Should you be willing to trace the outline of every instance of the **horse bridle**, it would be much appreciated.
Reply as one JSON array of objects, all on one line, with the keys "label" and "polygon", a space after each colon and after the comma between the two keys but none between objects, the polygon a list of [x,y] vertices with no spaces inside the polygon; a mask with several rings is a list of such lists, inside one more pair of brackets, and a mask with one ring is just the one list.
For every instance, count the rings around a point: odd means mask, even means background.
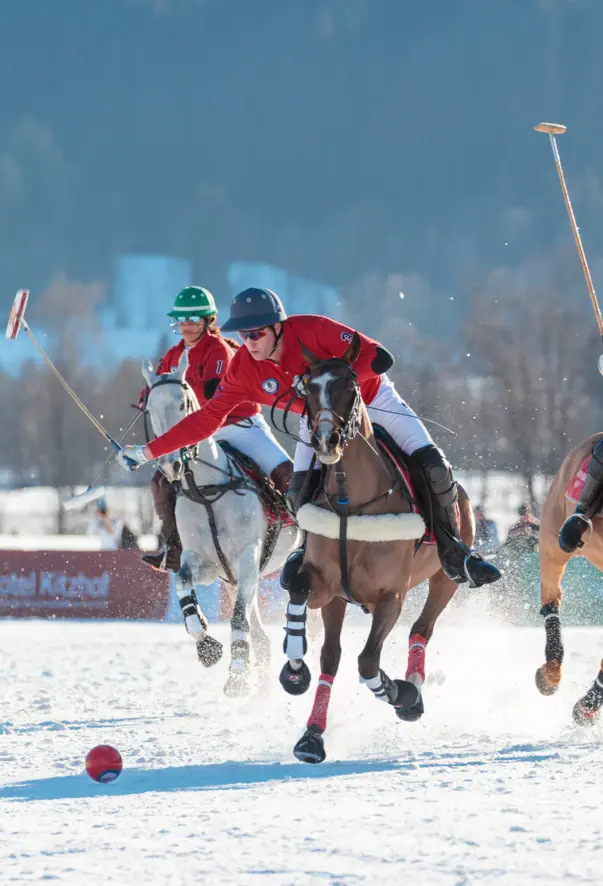
[{"label": "horse bridle", "polygon": [[173,384],[179,385],[185,391],[185,415],[189,415],[192,410],[191,407],[195,405],[191,393],[191,389],[187,382],[183,380],[169,377],[168,375],[161,375],[148,389],[145,394],[142,410],[146,443],[150,443],[156,437],[149,423],[149,413],[147,405],[150,394],[154,389],[162,385]]},{"label": "horse bridle", "polygon": [[[328,371],[329,365],[339,367],[343,366],[347,369],[350,379],[354,384],[354,400],[347,419],[344,418],[331,408],[327,407],[321,407],[313,418],[308,411],[307,419],[312,440],[316,436],[320,422],[329,422],[333,431],[339,435],[339,444],[341,448],[358,434],[361,424],[361,417],[362,397],[360,387],[357,381],[357,375],[350,365],[340,360],[328,360],[321,363],[321,370]],[[307,404],[307,388],[312,380],[310,376],[305,383]]]}]

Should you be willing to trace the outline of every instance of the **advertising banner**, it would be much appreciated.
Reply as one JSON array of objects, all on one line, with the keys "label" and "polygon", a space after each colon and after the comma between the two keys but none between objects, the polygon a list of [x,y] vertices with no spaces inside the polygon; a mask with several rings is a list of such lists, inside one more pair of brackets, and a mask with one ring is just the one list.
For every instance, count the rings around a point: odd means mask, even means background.
[{"label": "advertising banner", "polygon": [[126,550],[114,551],[4,551],[0,552],[0,617],[79,618],[142,619],[156,620],[164,617],[168,609],[170,589],[168,576],[152,569],[141,561],[139,552]]}]

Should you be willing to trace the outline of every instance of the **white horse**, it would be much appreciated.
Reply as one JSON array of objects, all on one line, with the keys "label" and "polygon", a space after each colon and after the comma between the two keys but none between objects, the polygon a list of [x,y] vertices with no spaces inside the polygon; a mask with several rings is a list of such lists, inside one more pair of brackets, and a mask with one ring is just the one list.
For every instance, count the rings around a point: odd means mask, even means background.
[{"label": "white horse", "polygon": [[[176,521],[183,548],[180,571],[176,574],[176,588],[188,633],[195,640],[199,659],[206,667],[214,664],[222,657],[223,645],[208,633],[208,623],[196,599],[195,585],[209,585],[219,578],[223,579],[234,601],[231,623],[231,660],[229,676],[223,691],[228,695],[244,695],[249,688],[252,644],[256,662],[265,670],[270,659],[270,643],[262,624],[257,601],[257,591],[260,575],[270,574],[281,567],[289,554],[300,542],[300,533],[294,525],[282,526],[270,557],[260,573],[260,560],[269,525],[261,500],[245,476],[211,437],[197,444],[197,454],[188,462],[186,474],[180,451],[158,459],[159,466],[171,482],[179,481],[183,487],[176,504]],[[185,350],[177,368],[169,374],[155,374],[151,363],[146,362],[141,370],[149,388],[146,408],[154,434],[162,435],[186,415],[200,408],[196,396],[185,380],[188,356]],[[209,509],[198,499],[198,493],[211,503]],[[213,533],[210,521],[215,521]],[[192,493],[196,500],[186,497]],[[188,468],[192,471],[192,485]]]}]

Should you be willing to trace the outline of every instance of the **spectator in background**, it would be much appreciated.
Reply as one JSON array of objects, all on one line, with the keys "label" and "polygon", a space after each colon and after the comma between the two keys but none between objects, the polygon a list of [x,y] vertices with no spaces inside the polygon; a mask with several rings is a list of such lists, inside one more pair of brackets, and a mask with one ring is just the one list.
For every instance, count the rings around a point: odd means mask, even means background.
[{"label": "spectator in background", "polygon": [[499,538],[496,522],[486,517],[482,505],[478,505],[474,510],[474,514],[476,522],[476,530],[475,545],[478,550],[491,551],[498,549],[499,545]]},{"label": "spectator in background", "polygon": [[531,507],[526,504],[522,504],[518,509],[519,520],[510,529],[507,537],[506,544],[511,544],[519,550],[524,551],[533,551],[537,546],[540,526],[539,521],[532,511]]},{"label": "spectator in background", "polygon": [[124,526],[123,521],[110,515],[105,499],[99,499],[96,503],[94,516],[90,521],[88,527],[88,534],[96,535],[101,538],[101,550],[116,550],[121,547],[122,537]]}]

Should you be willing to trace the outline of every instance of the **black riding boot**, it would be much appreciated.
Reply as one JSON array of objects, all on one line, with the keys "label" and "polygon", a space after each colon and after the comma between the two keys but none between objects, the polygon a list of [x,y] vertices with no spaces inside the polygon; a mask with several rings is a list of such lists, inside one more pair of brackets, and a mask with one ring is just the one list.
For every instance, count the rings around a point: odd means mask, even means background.
[{"label": "black riding boot", "polygon": [[154,568],[164,571],[169,570],[175,572],[179,570],[182,548],[175,520],[175,514],[176,496],[172,486],[163,474],[159,470],[152,478],[151,486],[156,513],[162,522],[161,536],[163,540],[163,548],[159,552],[146,554],[141,557],[143,561]]},{"label": "black riding boot", "polygon": [[599,440],[596,444],[588,464],[586,479],[574,514],[566,519],[559,532],[559,544],[562,550],[568,553],[572,553],[578,548],[583,546],[582,536],[588,528],[592,534],[592,518],[600,505],[603,482],[603,440]]},{"label": "black riding boot", "polygon": [[[482,558],[480,554],[469,548],[461,541],[456,508],[457,494],[457,486],[450,467],[442,452],[434,445],[430,444],[412,453],[409,458],[420,470],[426,484],[433,518],[433,530],[442,567],[447,576],[458,583],[468,582],[474,587],[493,582],[501,578],[501,573],[496,566]],[[421,491],[417,489],[417,496],[421,499]]]},{"label": "black riding boot", "polygon": [[[300,498],[306,479],[307,471],[294,472],[291,477],[286,497],[287,504],[291,513],[294,517],[302,506],[310,501],[319,485],[321,474],[321,470],[312,470],[303,498]],[[280,583],[283,590],[292,591],[295,578],[303,562],[306,545],[306,536],[304,532],[302,545],[290,554],[281,571]]]}]

